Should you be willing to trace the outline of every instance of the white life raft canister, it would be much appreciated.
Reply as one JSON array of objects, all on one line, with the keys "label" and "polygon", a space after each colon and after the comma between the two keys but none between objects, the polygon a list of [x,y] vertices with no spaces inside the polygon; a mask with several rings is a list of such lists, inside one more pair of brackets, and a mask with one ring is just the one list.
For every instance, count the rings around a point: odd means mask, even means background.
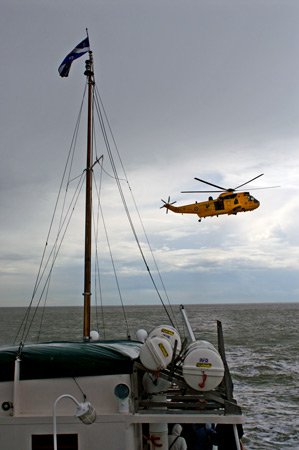
[{"label": "white life raft canister", "polygon": [[181,351],[181,339],[176,329],[170,326],[161,325],[150,332],[140,351],[140,359],[143,365],[149,370],[155,371],[166,368],[170,363],[172,361],[175,343],[177,340],[176,355]]},{"label": "white life raft canister", "polygon": [[206,341],[195,341],[187,348],[187,352],[183,362],[183,376],[187,384],[192,388],[198,391],[209,391],[216,388],[222,381],[224,374],[224,366],[220,355],[213,345]]}]

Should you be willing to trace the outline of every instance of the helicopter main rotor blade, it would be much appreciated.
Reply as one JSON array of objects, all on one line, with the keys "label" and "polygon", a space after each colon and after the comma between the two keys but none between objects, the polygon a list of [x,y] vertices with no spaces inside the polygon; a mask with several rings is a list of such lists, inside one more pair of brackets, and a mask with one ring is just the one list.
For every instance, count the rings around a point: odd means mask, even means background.
[{"label": "helicopter main rotor blade", "polygon": [[248,181],[240,185],[233,189],[234,190],[238,189],[243,186],[251,182],[252,181],[253,181],[258,178],[264,175],[265,174],[261,174]]},{"label": "helicopter main rotor blade", "polygon": [[261,187],[259,188],[250,188],[250,191],[256,190],[269,189],[273,188],[277,188],[282,187],[278,185],[276,186]]},{"label": "helicopter main rotor blade", "polygon": [[217,191],[219,190],[216,190],[212,191],[181,191],[181,193],[217,193],[226,192],[226,190],[222,191],[224,190],[219,191],[221,190]]},{"label": "helicopter main rotor blade", "polygon": [[210,185],[219,189],[221,189],[221,191],[227,191],[227,189],[211,183],[195,177],[194,179],[203,183]]}]

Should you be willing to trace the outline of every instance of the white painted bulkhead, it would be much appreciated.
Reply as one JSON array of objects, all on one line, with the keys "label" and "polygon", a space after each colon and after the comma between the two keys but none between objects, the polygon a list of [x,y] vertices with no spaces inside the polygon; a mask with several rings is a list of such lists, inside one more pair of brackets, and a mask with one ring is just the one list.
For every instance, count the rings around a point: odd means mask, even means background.
[{"label": "white painted bulkhead", "polygon": [[97,412],[97,421],[91,425],[84,425],[75,417],[76,405],[67,398],[63,398],[57,405],[56,415],[57,423],[57,434],[78,434],[78,448],[91,450],[108,449],[115,450],[142,449],[140,424],[130,424],[125,418],[126,414],[119,413],[118,401],[114,394],[115,387],[120,383],[127,384],[132,393],[130,375],[125,374],[104,376],[69,378],[62,378],[38,380],[25,380],[19,381],[18,398],[14,400],[14,382],[0,382],[0,407],[4,402],[18,403],[16,414],[13,408],[7,411],[0,408],[0,425],[1,429],[0,444],[0,450],[32,450],[32,435],[41,434],[53,434],[53,406],[56,399],[63,394],[69,394],[81,401],[87,401],[91,403]]}]

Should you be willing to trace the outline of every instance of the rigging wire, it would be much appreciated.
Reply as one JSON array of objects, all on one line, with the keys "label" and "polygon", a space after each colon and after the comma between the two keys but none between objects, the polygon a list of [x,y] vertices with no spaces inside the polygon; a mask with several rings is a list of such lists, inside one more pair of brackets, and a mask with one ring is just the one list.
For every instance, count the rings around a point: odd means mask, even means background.
[{"label": "rigging wire", "polygon": [[[95,262],[94,260],[95,268],[95,275],[94,280],[95,288],[94,286],[95,298],[95,305],[96,319],[97,329],[99,333],[100,327],[103,331],[103,336],[105,340],[106,338],[105,316],[104,312],[103,303],[102,289],[101,280],[101,276],[99,268],[98,247],[98,235],[99,213],[99,209],[98,207],[97,216],[97,221],[96,219],[97,226],[94,225],[95,255]],[[101,315],[102,327],[99,326],[98,307],[98,293],[99,291],[101,310]],[[100,178],[100,185],[99,190],[101,190],[102,178],[102,171],[101,169]],[[103,155],[99,158],[97,158],[97,162],[104,157]],[[95,146],[96,148],[96,140],[94,140]],[[97,280],[99,286],[97,289]],[[95,180],[93,177],[93,183]]]},{"label": "rigging wire", "polygon": [[[87,89],[87,84],[86,82],[77,120],[66,162],[49,229],[33,291],[32,297],[16,336],[15,342],[20,334],[21,336],[21,344],[26,341],[30,329],[36,316],[37,310],[44,295],[45,295],[43,310],[38,337],[40,337],[45,308],[47,301],[52,271],[74,211],[84,181],[83,173],[77,177],[71,178],[75,150],[84,101]],[[167,293],[147,235],[131,188],[129,184],[121,158],[100,96],[95,84],[94,83],[93,98],[92,124],[93,128],[92,139],[92,144],[95,144],[94,127],[94,105],[97,113],[105,145],[107,150],[114,176],[107,173],[100,162],[100,158],[98,158],[94,165],[98,162],[102,169],[108,176],[113,177],[116,181],[128,220],[136,242],[148,273],[159,298],[172,325],[173,321],[168,312],[146,260],[132,220],[128,206],[121,185],[121,181],[126,181],[133,200],[140,222],[158,274],[174,319],[175,319]],[[57,236],[47,261],[45,263],[45,258],[59,202],[61,196],[62,188],[66,178],[67,168],[68,174],[62,209],[60,217]],[[127,329],[127,335],[130,336],[129,329],[119,284],[117,277],[107,230],[100,200],[100,190],[97,191],[98,197],[98,210],[101,214],[113,269],[122,307]],[[108,126],[123,171],[126,178],[124,179],[119,178],[110,145],[105,126],[105,119]],[[63,218],[68,190],[70,183],[80,177],[76,190],[67,211],[65,217]],[[29,322],[31,309],[38,290],[46,270],[50,264],[49,272],[31,320]],[[98,251],[96,246],[96,271],[99,275]],[[103,310],[102,295],[101,296],[102,311]],[[52,264],[49,263],[52,257]]]},{"label": "rigging wire", "polygon": [[114,261],[111,248],[107,229],[102,208],[102,205],[101,205],[99,192],[97,190],[98,196],[98,207],[101,214],[102,220],[109,252],[112,266],[116,283],[117,288],[121,304],[125,322],[126,323],[127,335],[128,339],[131,339],[128,322],[124,306],[124,304],[118,279]]},{"label": "rigging wire", "polygon": [[[96,274],[94,282],[95,282],[95,305],[96,319],[97,329],[99,333],[100,327],[103,332],[103,338],[106,339],[106,334],[105,317],[103,305],[103,297],[102,292],[101,279],[98,260],[98,252],[96,248],[95,259],[95,274]],[[100,298],[101,314],[102,327],[99,326],[98,307],[98,299],[97,292],[99,291]],[[99,286],[97,289],[97,279],[98,281]]]},{"label": "rigging wire", "polygon": [[[16,335],[14,342],[15,343],[23,328],[23,332],[21,336],[21,342],[24,342],[24,339],[29,320],[30,314],[31,309],[39,286],[44,275],[45,270],[48,264],[49,258],[45,265],[43,271],[42,270],[47,249],[54,222],[54,220],[58,206],[59,200],[61,196],[62,189],[66,176],[67,168],[69,165],[69,170],[68,181],[66,191],[67,192],[70,181],[69,180],[74,157],[74,152],[76,145],[78,134],[79,127],[81,119],[83,107],[87,89],[87,84],[86,82],[84,89],[83,95],[75,127],[65,165],[59,189],[55,204],[53,213],[48,232],[37,275],[31,299],[22,321]],[[52,249],[51,254],[55,254],[55,250]],[[48,282],[51,280],[48,276]],[[63,203],[65,204],[65,198]],[[61,228],[59,232],[60,234]],[[57,243],[57,239],[55,242]],[[56,260],[57,254],[55,258]],[[39,304],[41,300],[40,298]],[[28,335],[28,331],[26,335]],[[60,223],[61,225],[61,218]],[[66,199],[66,193],[65,196]]]},{"label": "rigging wire", "polygon": [[49,281],[47,285],[46,294],[45,292],[45,297],[42,309],[42,314],[41,316],[39,330],[37,336],[37,342],[41,341],[40,340],[41,333],[44,319],[46,306],[47,301],[49,292],[50,284],[50,278]]},{"label": "rigging wire", "polygon": [[[114,275],[115,280],[118,291],[120,301],[125,322],[126,326],[128,340],[131,338],[131,334],[129,328],[127,317],[121,292],[116,270],[113,257],[108,234],[101,203],[100,201],[101,183],[99,190],[97,189],[96,180],[93,176],[93,181],[96,189],[98,200],[97,207],[98,205],[98,213],[100,212],[105,233],[107,245],[109,250],[110,258],[113,269]],[[99,162],[104,160],[104,156],[98,157],[96,149],[96,140],[95,127],[93,127],[94,142],[96,154],[96,161],[92,167],[97,163],[101,166],[101,176],[100,180],[102,181],[102,173],[105,172],[103,168],[103,162],[102,164]],[[96,258],[98,258],[97,245],[98,240],[95,238],[96,244]],[[102,304],[102,316],[104,316],[103,303]],[[98,229],[94,224],[94,230]],[[99,218],[97,222],[99,224]],[[99,269],[99,264],[98,267]]]},{"label": "rigging wire", "polygon": [[[103,302],[102,287],[100,269],[99,265],[98,250],[98,235],[99,213],[99,208],[97,214],[97,219],[95,222],[94,211],[94,207],[92,209],[94,228],[95,253],[94,258],[94,274],[95,272],[94,281],[95,305],[96,327],[100,335],[100,328],[103,333],[103,338],[106,339],[105,315],[104,313]],[[93,153],[95,149],[96,158],[95,162],[92,164],[91,169],[93,171],[94,166],[102,159],[104,158],[104,155],[98,157],[97,152],[97,146],[95,130],[94,113],[94,106],[92,109],[92,139],[93,146],[92,151]],[[98,293],[99,291],[101,310],[101,319],[102,325],[101,328],[99,324],[98,307]],[[100,188],[102,181],[102,170],[100,176]],[[92,98],[94,99],[94,84],[93,86]],[[95,178],[92,177],[93,184],[96,184]],[[97,289],[97,280],[99,286]],[[94,224],[97,223],[97,226]]]},{"label": "rigging wire", "polygon": [[[42,290],[31,320],[26,333],[26,327],[24,327],[23,333],[22,337],[21,342],[25,342],[27,338],[35,317],[42,298],[49,282],[51,278],[51,276],[54,266],[66,234],[68,228],[82,189],[84,182],[83,172],[82,176],[78,184],[71,203],[69,207],[61,228],[58,232],[55,242],[46,263],[40,278],[37,288],[38,288],[45,273],[45,271],[48,266],[50,260],[53,256],[52,262],[50,266],[49,272]],[[58,243],[59,238],[62,232],[62,235],[59,244]],[[28,315],[27,319],[26,326],[29,319]],[[65,224],[65,230],[62,229]],[[55,248],[55,253],[53,252]],[[16,342],[16,338],[14,342]]]},{"label": "rigging wire", "polygon": [[126,173],[123,165],[113,133],[109,123],[101,97],[97,88],[96,89],[96,108],[98,115],[104,139],[115,179],[117,183],[118,187],[129,222],[134,236],[143,260],[155,289],[167,315],[173,326],[173,320],[172,320],[161,296],[146,260],[142,249],[133,223],[130,214],[122,189],[120,181],[121,180],[118,176],[107,134],[106,131],[102,110],[107,124],[116,150],[124,173],[126,178],[126,182],[129,188],[140,221],[150,250],[163,288],[173,316],[174,321],[176,321],[165,287],[147,235],[139,212],[131,188],[127,179]]}]

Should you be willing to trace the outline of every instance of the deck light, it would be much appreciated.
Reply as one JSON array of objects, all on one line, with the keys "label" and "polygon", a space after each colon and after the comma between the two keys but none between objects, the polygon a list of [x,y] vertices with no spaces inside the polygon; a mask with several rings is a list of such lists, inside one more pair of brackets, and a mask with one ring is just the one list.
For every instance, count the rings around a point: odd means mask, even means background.
[{"label": "deck light", "polygon": [[75,416],[80,419],[83,423],[88,425],[94,423],[96,419],[96,412],[92,405],[88,402],[80,403],[76,398],[71,395],[67,394],[63,394],[56,399],[54,403],[53,410],[53,432],[54,446],[54,450],[57,450],[57,444],[56,415],[56,411],[57,403],[63,398],[70,398],[77,406],[77,408]]},{"label": "deck light", "polygon": [[96,414],[95,410],[92,405],[88,402],[84,402],[86,403],[80,403],[76,411],[76,417],[80,419],[84,424],[91,424],[95,422],[96,418]]}]

